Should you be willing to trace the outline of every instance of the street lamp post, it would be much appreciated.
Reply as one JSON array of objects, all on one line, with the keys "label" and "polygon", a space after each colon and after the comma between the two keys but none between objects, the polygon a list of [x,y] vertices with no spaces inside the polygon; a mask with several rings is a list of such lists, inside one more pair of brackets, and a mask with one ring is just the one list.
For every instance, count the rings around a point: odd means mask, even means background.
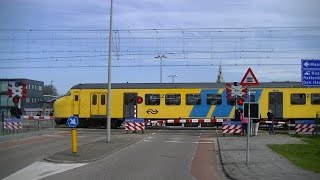
[{"label": "street lamp post", "polygon": [[162,62],[163,58],[168,58],[164,55],[159,55],[154,58],[160,58],[160,83],[162,83]]},{"label": "street lamp post", "polygon": [[172,75],[167,76],[172,78],[172,83],[174,83],[174,78],[179,76],[174,74]]}]

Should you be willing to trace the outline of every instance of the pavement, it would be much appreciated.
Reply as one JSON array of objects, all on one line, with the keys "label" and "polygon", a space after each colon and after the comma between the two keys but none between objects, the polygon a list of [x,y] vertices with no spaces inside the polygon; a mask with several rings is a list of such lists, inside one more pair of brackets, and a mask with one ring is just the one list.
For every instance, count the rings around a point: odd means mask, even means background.
[{"label": "pavement", "polygon": [[220,158],[223,170],[226,176],[230,179],[244,180],[250,179],[261,180],[279,179],[302,180],[300,179],[316,180],[320,180],[320,173],[315,173],[301,169],[283,157],[276,153],[266,146],[268,144],[285,144],[304,143],[298,138],[289,137],[288,134],[282,134],[270,135],[266,132],[261,132],[256,136],[249,137],[249,154],[247,157],[247,137],[243,136],[235,136],[231,135],[217,138],[218,144],[218,149],[220,153]]},{"label": "pavement", "polygon": [[[256,136],[250,137],[249,144],[249,157],[247,154],[247,136],[231,135],[222,136],[220,133],[215,140],[215,152],[218,156],[220,168],[228,179],[236,179],[240,180],[245,179],[253,179],[257,180],[272,179],[287,179],[294,180],[303,179],[314,180],[320,180],[320,173],[315,173],[301,169],[286,159],[275,153],[265,145],[270,144],[304,143],[299,140],[301,139],[291,137],[286,134],[269,135],[267,132],[263,131]],[[58,163],[73,163],[92,162],[102,158],[116,151],[129,146],[151,135],[153,131],[146,130],[143,135],[140,131],[134,136],[129,136],[125,133],[114,136],[111,142],[107,143],[104,141],[98,141],[78,146],[77,152],[76,154],[72,154],[70,149],[50,155],[44,159],[48,161]],[[248,156],[248,163],[246,162]]]}]

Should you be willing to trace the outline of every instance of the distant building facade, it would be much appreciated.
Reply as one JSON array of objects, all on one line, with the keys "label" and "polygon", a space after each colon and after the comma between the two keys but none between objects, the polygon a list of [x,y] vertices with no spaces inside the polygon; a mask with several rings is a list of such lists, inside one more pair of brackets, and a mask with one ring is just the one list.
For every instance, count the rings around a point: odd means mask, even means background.
[{"label": "distant building facade", "polygon": [[21,83],[25,83],[26,85],[26,97],[24,98],[20,98],[21,103],[20,104],[20,109],[22,114],[25,115],[36,115],[43,111],[44,99],[43,94],[44,82],[35,80],[25,79],[0,79],[0,110],[1,114],[3,112],[5,116],[10,115],[11,115],[10,110],[13,108],[17,108],[19,104],[15,104],[13,101],[13,97],[9,97],[8,94],[8,90],[9,84]]}]

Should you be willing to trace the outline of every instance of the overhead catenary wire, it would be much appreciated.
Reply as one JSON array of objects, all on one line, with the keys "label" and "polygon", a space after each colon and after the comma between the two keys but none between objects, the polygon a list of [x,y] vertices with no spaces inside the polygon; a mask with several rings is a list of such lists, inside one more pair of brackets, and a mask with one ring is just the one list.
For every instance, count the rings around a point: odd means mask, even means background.
[{"label": "overhead catenary wire", "polygon": [[[151,67],[157,63],[152,58],[157,54],[161,54],[170,55],[165,65],[173,67],[175,62],[180,62],[182,66],[207,66],[207,63],[216,61],[213,66],[220,64],[223,66],[230,66],[227,64],[246,64],[245,60],[267,60],[268,63],[257,62],[255,66],[270,66],[270,64],[279,64],[278,61],[289,61],[296,65],[299,60],[303,58],[316,58],[320,56],[320,46],[318,42],[320,41],[320,27],[316,26],[309,27],[262,27],[230,28],[226,27],[218,28],[167,28],[125,29],[113,30],[114,40],[113,51],[117,61],[117,67]],[[32,29],[28,30],[18,29],[0,29],[0,39],[3,47],[0,51],[0,67],[3,69],[11,69],[10,63],[27,63],[25,68],[35,68],[39,67],[46,68],[75,68],[79,66],[66,64],[68,62],[81,63],[82,67],[99,67],[99,62],[105,60],[106,54],[106,43],[108,40],[107,33],[110,31],[103,29],[79,30],[65,29]]]}]

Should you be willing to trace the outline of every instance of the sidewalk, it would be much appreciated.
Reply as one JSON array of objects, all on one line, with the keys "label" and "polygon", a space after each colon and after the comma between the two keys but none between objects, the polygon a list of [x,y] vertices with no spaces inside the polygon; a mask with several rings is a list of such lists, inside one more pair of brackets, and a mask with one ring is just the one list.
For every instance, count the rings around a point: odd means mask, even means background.
[{"label": "sidewalk", "polygon": [[284,179],[297,180],[304,179],[313,180],[320,179],[320,174],[315,173],[304,170],[297,167],[289,161],[276,153],[275,153],[265,145],[270,144],[279,144],[298,143],[302,142],[297,138],[293,138],[286,135],[276,134],[278,135],[270,135],[265,132],[261,132],[256,136],[250,137],[249,142],[249,162],[246,166],[247,138],[247,137],[234,136],[230,135],[223,137],[218,137],[218,143],[220,154],[221,161],[223,168],[224,172],[228,178],[240,180],[255,179],[267,180],[272,179]]}]

